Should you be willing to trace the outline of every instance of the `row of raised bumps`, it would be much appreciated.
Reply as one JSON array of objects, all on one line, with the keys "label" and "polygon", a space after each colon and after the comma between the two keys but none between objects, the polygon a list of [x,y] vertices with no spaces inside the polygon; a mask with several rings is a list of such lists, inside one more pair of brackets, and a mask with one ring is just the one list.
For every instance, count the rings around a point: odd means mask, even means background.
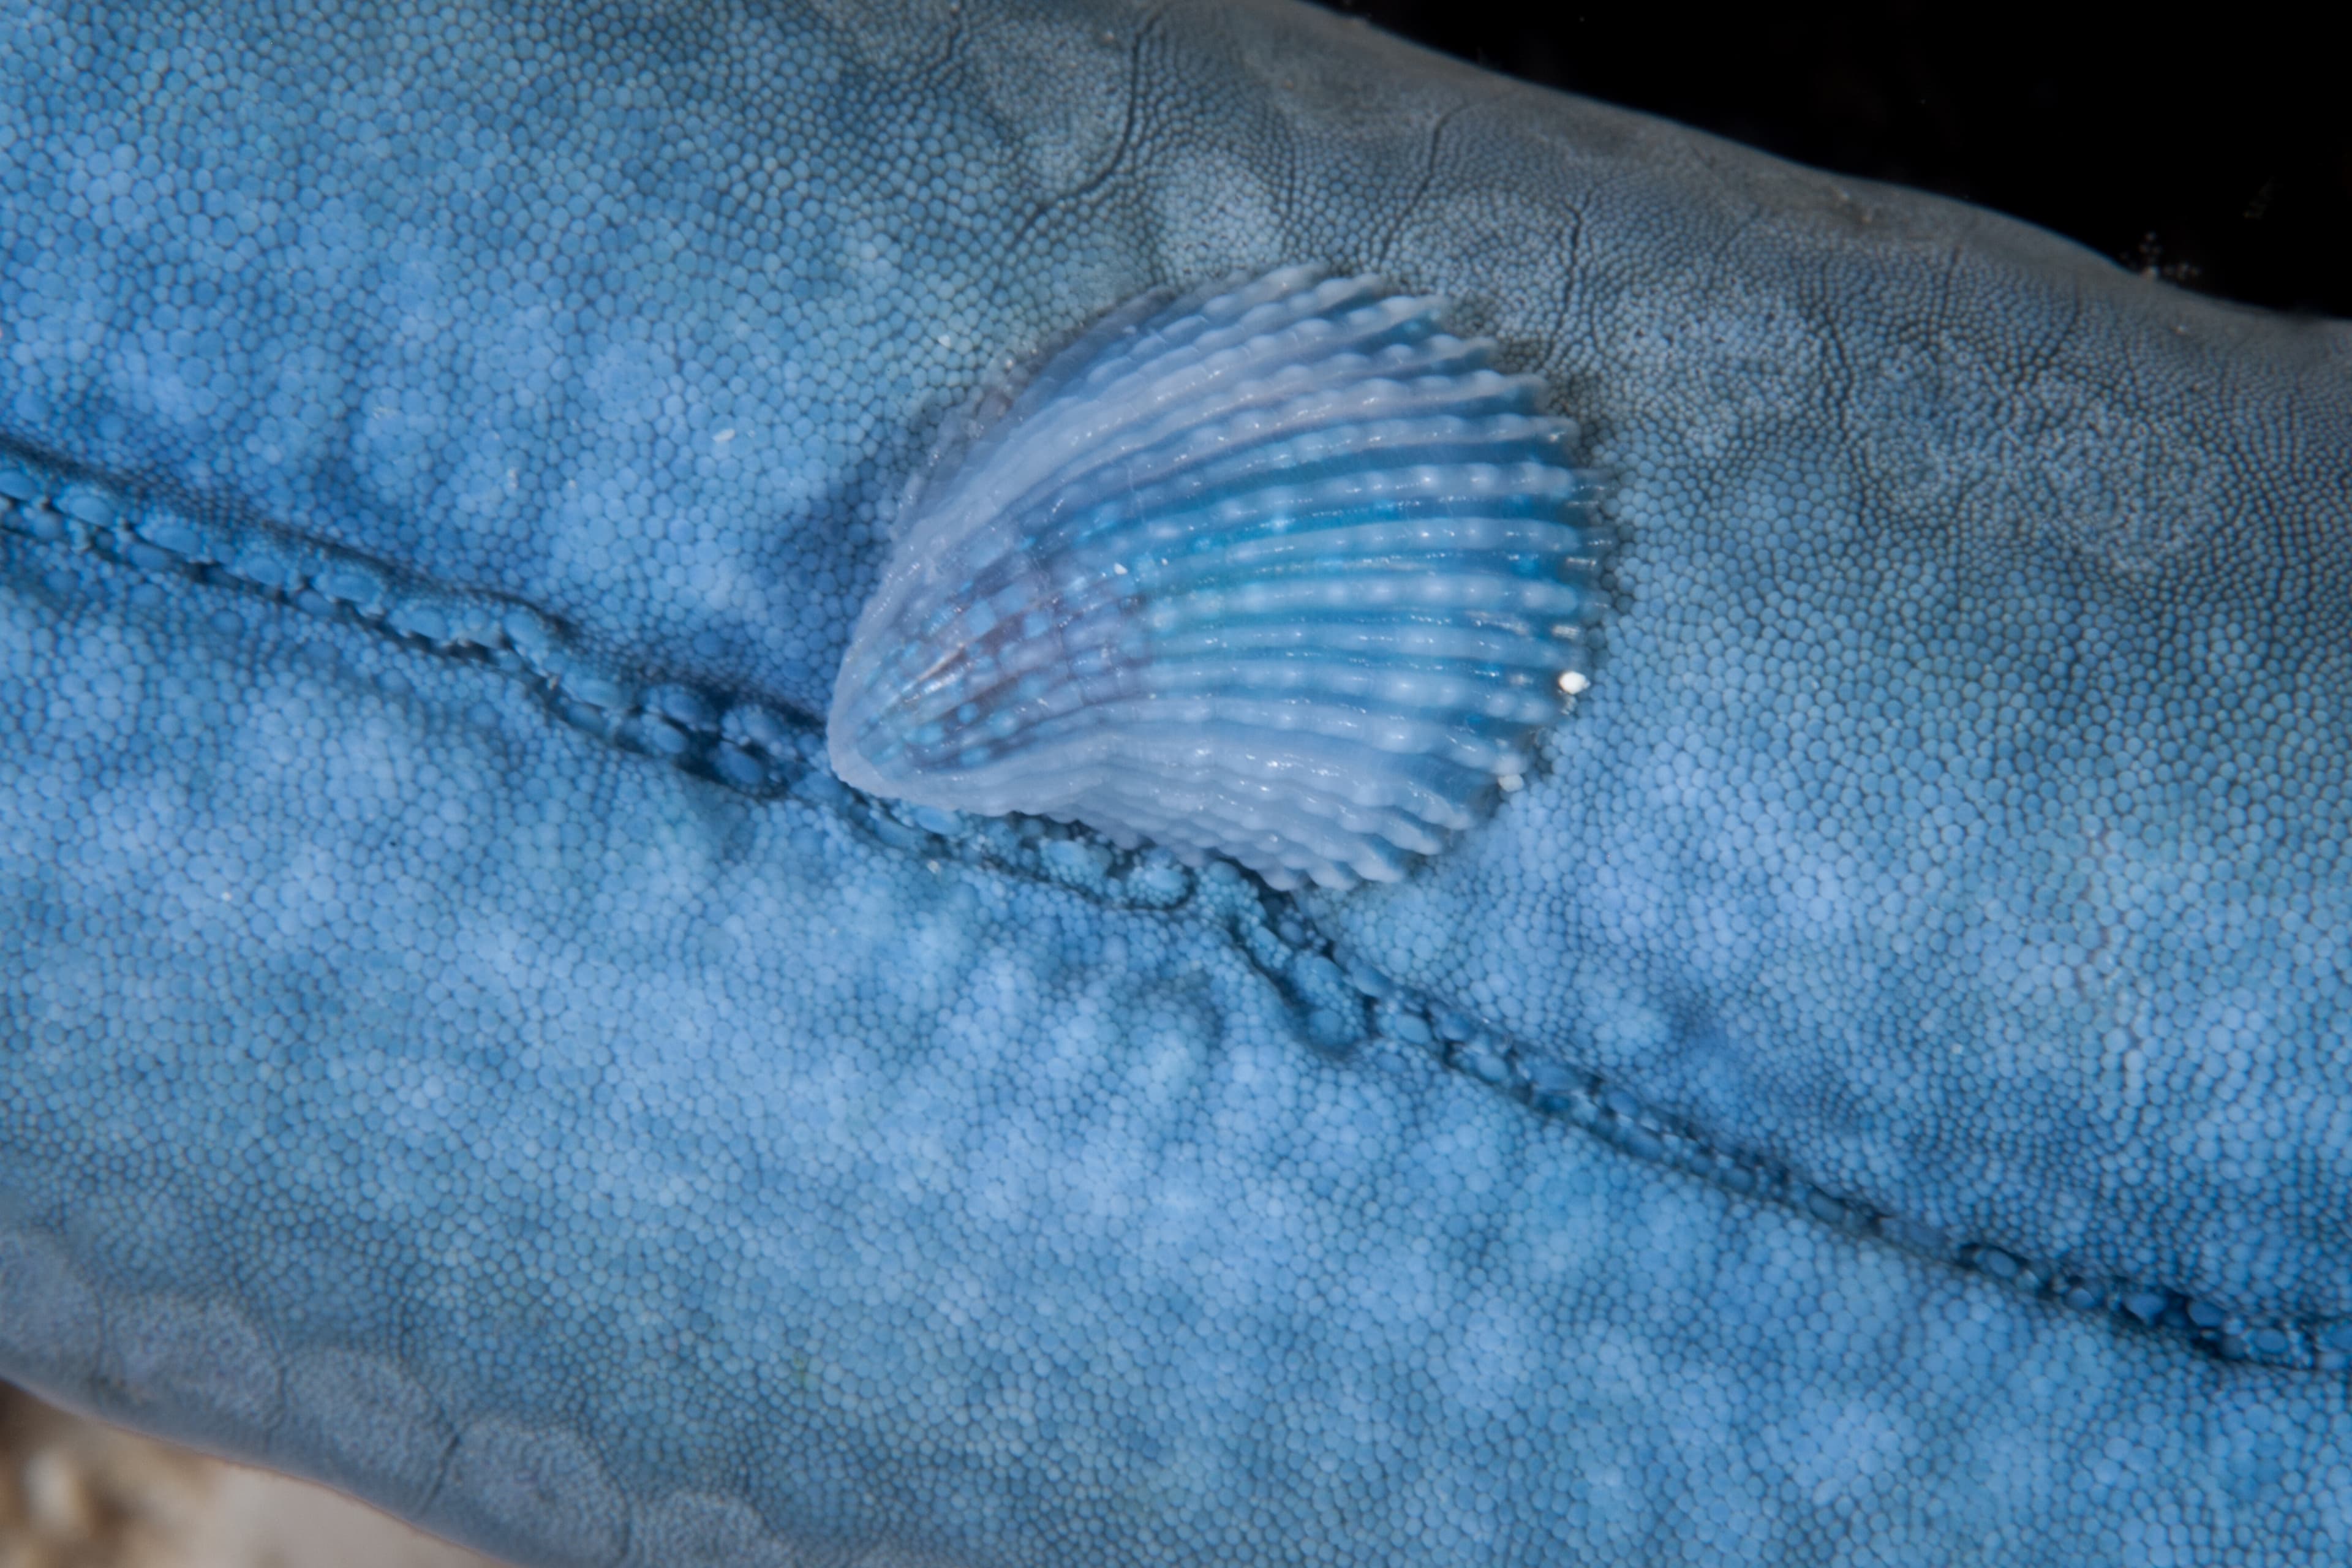
[{"label": "row of raised bumps", "polygon": [[1406,991],[1367,964],[1340,965],[1295,907],[1276,893],[1268,910],[1238,872],[1221,863],[1193,873],[1161,854],[1115,849],[1087,832],[1028,819],[981,818],[877,800],[844,787],[821,767],[822,733],[756,702],[722,703],[684,685],[636,683],[611,661],[577,647],[551,618],[524,605],[417,583],[393,569],[259,523],[207,521],[167,502],[76,475],[24,455],[0,452],[0,529],[117,560],[137,568],[219,581],[324,617],[347,616],[446,656],[486,659],[538,686],[558,715],[580,730],[756,795],[784,790],[847,815],[899,848],[959,855],[1118,903],[1172,909],[1208,889],[1207,905],[1262,971],[1293,998],[1307,1033],[1327,1048],[1348,1048],[1370,1035],[1421,1049],[1546,1116],[1563,1120],[1635,1156],[1967,1269],[2077,1310],[2104,1311],[2134,1327],[2179,1332],[2221,1359],[2326,1371],[2352,1369],[2352,1320],[2258,1323],[2210,1302],[2138,1281],[2086,1279],[1989,1243],[1957,1241],[1939,1228],[1852,1204],[1769,1162],[1717,1147],[1598,1077],[1528,1048],[1471,1016]]}]

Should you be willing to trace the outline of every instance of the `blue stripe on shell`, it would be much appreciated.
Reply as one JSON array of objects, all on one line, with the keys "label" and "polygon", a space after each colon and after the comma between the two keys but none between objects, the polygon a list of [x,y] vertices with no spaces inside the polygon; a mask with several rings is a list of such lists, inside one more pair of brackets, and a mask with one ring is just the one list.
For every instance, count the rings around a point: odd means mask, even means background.
[{"label": "blue stripe on shell", "polygon": [[1540,383],[1492,369],[1493,343],[1441,331],[1442,300],[1391,293],[1380,281],[1290,268],[1244,284],[1126,306],[1056,355],[914,497],[839,675],[828,728],[833,766],[846,783],[885,795],[984,816],[1020,811],[1087,823],[1124,845],[1158,842],[1191,861],[1223,854],[1281,887],[1393,879],[1480,817],[1528,765],[1532,741],[1582,681],[1585,636],[1599,609],[1590,483],[1569,461],[1572,426],[1540,412]]}]

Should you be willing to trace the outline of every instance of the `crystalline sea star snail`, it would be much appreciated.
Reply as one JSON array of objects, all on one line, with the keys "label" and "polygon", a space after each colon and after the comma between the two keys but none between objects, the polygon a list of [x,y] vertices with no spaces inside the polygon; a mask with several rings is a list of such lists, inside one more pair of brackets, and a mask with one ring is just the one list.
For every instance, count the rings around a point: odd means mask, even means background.
[{"label": "crystalline sea star snail", "polygon": [[1440,300],[1390,292],[1374,278],[1331,279],[1300,267],[1244,283],[1132,302],[1053,357],[993,423],[940,463],[913,504],[844,663],[828,728],[834,766],[852,784],[926,805],[992,815],[1019,810],[1084,821],[1124,845],[1156,841],[1191,860],[1221,852],[1281,887],[1400,879],[1411,855],[1433,853],[1528,768],[1528,742],[1584,682],[1601,534],[1591,520],[1591,485],[1568,460],[1573,426],[1538,412],[1539,383],[1492,369],[1493,343],[1442,331]]}]

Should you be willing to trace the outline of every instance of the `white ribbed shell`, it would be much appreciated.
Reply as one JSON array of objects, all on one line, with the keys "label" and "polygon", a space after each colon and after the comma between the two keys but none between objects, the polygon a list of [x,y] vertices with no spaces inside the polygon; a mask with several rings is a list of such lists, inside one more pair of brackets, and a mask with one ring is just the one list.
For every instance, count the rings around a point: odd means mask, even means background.
[{"label": "white ribbed shell", "polygon": [[991,815],[1020,811],[1087,823],[1123,845],[1156,841],[1195,863],[1207,852],[1231,857],[1277,887],[1392,879],[1474,821],[1528,768],[1530,742],[1581,682],[1582,636],[1596,612],[1588,483],[1569,463],[1570,425],[1539,413],[1538,382],[1491,370],[1492,342],[1448,336],[1435,325],[1442,301],[1295,268],[1243,285],[1129,306],[1049,361],[990,427],[940,467],[911,505],[841,669],[828,726],[834,768],[856,787],[939,807]]}]

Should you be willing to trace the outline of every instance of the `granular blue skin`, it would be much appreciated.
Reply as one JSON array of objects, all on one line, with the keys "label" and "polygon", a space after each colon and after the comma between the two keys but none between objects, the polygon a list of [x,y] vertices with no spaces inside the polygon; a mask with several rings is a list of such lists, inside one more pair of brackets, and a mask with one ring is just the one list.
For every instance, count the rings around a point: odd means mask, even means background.
[{"label": "granular blue skin", "polygon": [[[2308,1563],[2352,1553],[2352,1422],[2346,1372],[2207,1354],[2175,1321],[2283,1325],[2321,1349],[2352,1304],[2346,778],[2352,339],[2181,294],[1988,214],[1797,170],[1670,126],[1506,83],[1306,10],[922,5],[15,8],[0,18],[0,457],[46,488],[0,531],[0,1369],[56,1399],[335,1484],[520,1563]],[[1303,261],[1447,292],[1581,424],[1619,534],[1605,657],[1525,790],[1402,886],[1261,904],[1239,879],[1123,866],[1081,837],[994,859],[972,823],[902,824],[796,770],[903,492],[946,420],[1004,374],[1141,290]],[[1611,1082],[1668,1124],[1838,1200],[1745,1195],[1438,1060],[1423,1016]],[[100,533],[115,510],[173,504],[265,563],[242,567]],[[2062,1279],[2167,1304],[2157,1327],[2063,1300]],[[512,619],[483,643],[443,632],[480,603]],[[263,581],[300,555],[310,590]]]}]

